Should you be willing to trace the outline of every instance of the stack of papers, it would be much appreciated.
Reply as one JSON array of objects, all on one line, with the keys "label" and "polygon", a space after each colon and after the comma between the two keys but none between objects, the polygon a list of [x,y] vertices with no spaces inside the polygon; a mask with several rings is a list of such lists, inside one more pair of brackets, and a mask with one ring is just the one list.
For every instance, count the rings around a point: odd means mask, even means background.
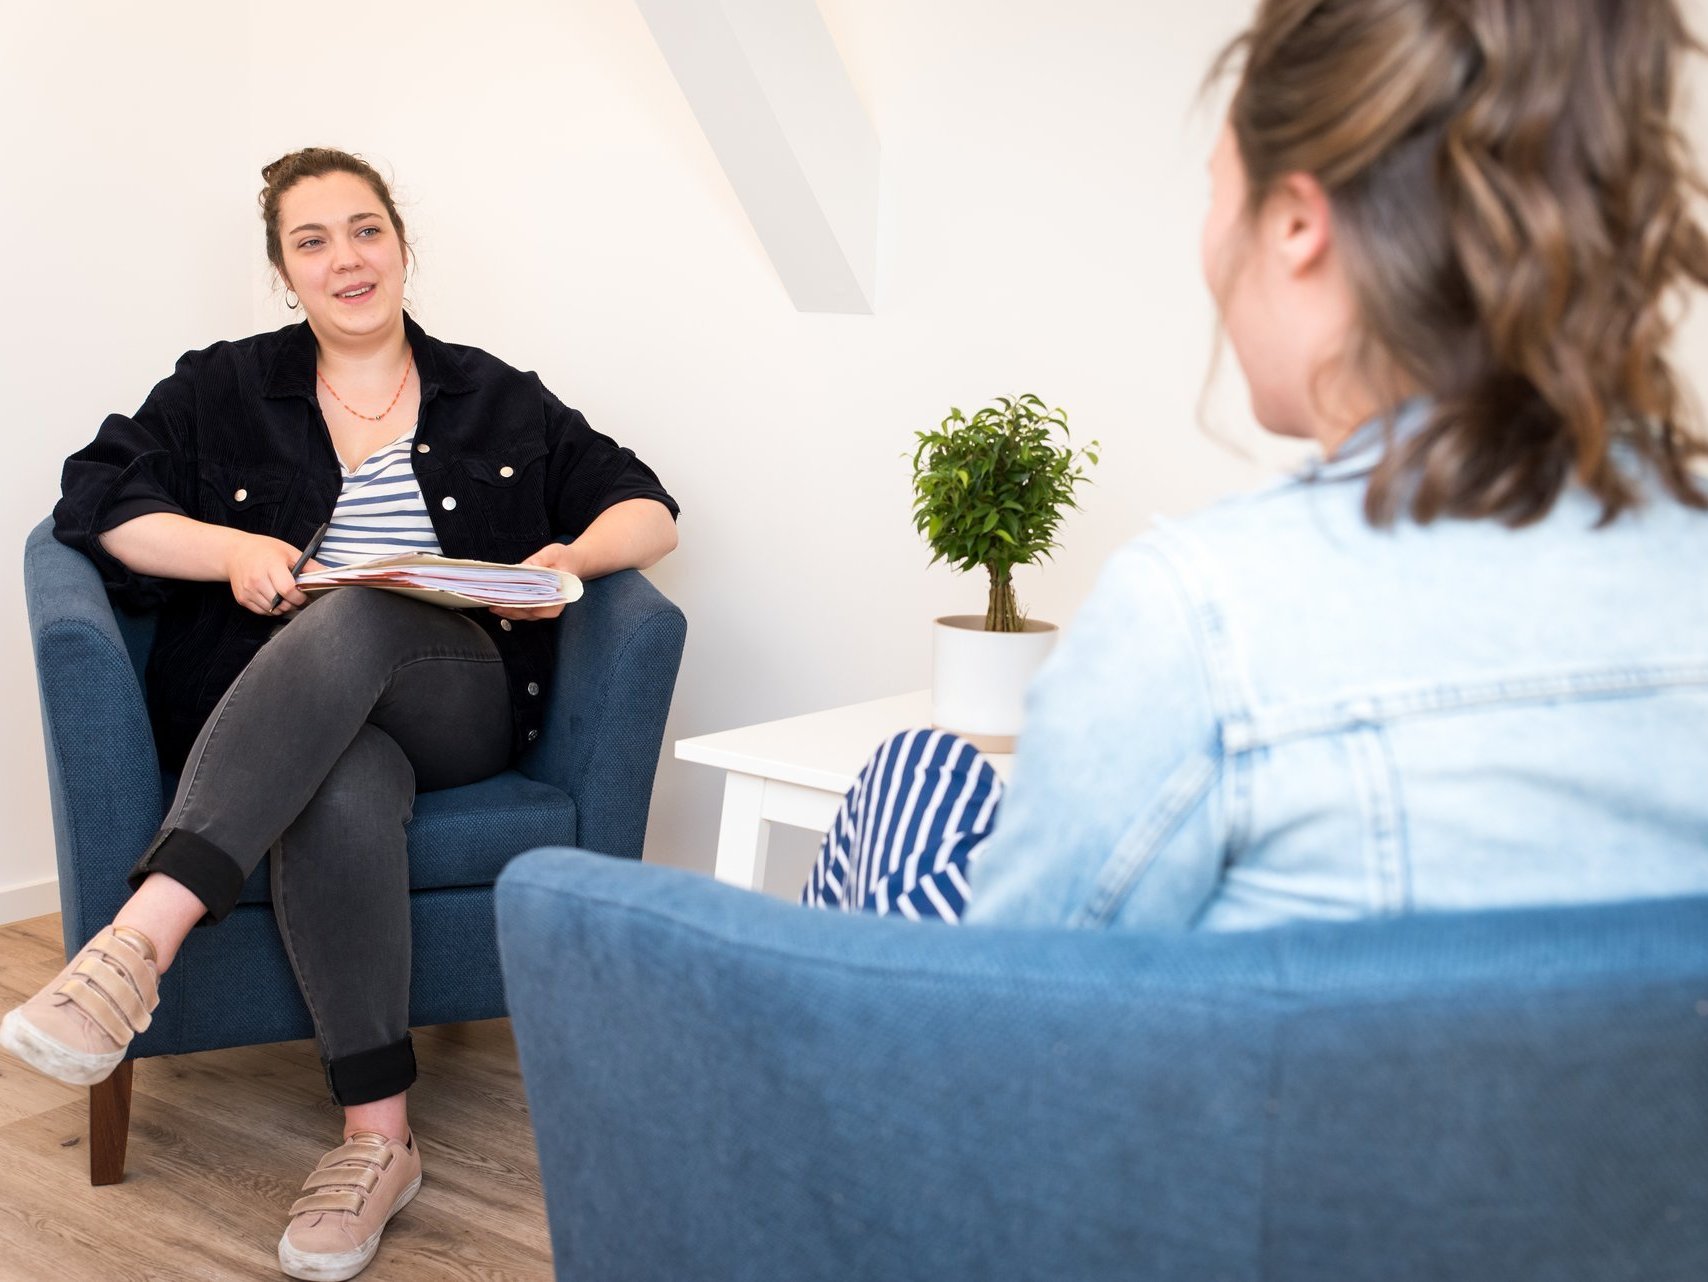
[{"label": "stack of papers", "polygon": [[305,594],[347,586],[361,586],[394,591],[452,609],[496,606],[535,608],[571,603],[583,594],[583,585],[575,575],[548,567],[511,565],[449,558],[431,554],[413,553],[365,560],[339,569],[322,570],[298,576],[297,585]]}]

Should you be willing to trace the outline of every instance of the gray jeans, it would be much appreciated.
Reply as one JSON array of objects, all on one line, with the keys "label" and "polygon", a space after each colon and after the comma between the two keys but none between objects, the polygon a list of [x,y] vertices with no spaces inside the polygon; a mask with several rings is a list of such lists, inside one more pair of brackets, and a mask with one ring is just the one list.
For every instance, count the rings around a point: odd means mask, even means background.
[{"label": "gray jeans", "polygon": [[480,626],[460,614],[387,592],[347,587],[317,598],[275,633],[221,698],[193,745],[162,829],[129,876],[134,887],[153,872],[166,873],[198,895],[215,923],[230,912],[249,873],[270,853],[272,903],[287,953],[313,1020],[334,1099],[347,1106],[387,1097],[407,1088],[416,1073],[408,1031],[410,928],[405,832],[416,792],[470,783],[505,769],[510,751],[512,714],[501,657]]}]

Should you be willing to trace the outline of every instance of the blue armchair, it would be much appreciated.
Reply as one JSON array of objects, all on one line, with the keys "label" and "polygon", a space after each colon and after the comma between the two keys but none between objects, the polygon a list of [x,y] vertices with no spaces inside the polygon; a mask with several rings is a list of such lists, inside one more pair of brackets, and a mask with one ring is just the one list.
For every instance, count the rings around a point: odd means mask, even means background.
[{"label": "blue armchair", "polygon": [[670,869],[541,850],[513,862],[498,883],[499,941],[544,1181],[559,1278],[864,1282],[1145,1279],[1149,1282],[1507,1282],[1697,1282],[1708,1277],[1708,899],[1300,927],[1259,934],[1178,936],[954,927],[815,913]]},{"label": "blue armchair", "polygon": [[[505,1004],[494,939],[492,884],[507,861],[530,846],[570,840],[606,855],[640,858],[654,775],[686,630],[682,613],[640,575],[630,570],[588,583],[585,597],[559,621],[560,674],[541,736],[514,769],[477,784],[420,795],[408,836],[414,937],[411,1024],[422,1025],[503,1015]],[[147,717],[141,679],[153,633],[153,616],[115,612],[90,561],[53,539],[46,521],[27,537],[25,585],[41,697],[67,956],[110,920],[128,894],[123,877],[153,835],[168,799]],[[300,1038],[313,1032],[273,922],[265,860],[228,918],[215,929],[193,931],[164,981],[157,1018],[112,1077],[91,1089],[91,1177],[96,1185],[122,1179],[134,1058]]]}]

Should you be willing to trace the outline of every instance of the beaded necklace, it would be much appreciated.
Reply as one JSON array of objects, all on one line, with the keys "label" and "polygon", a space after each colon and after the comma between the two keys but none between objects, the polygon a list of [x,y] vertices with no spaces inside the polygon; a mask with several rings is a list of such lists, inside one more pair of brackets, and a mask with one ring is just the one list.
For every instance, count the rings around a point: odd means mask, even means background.
[{"label": "beaded necklace", "polygon": [[353,409],[341,398],[317,367],[317,377],[338,404],[355,417],[368,421],[377,422],[382,421],[396,405],[406,384],[413,365],[413,349],[410,354],[403,377],[393,398],[384,411],[377,415],[367,415]]}]

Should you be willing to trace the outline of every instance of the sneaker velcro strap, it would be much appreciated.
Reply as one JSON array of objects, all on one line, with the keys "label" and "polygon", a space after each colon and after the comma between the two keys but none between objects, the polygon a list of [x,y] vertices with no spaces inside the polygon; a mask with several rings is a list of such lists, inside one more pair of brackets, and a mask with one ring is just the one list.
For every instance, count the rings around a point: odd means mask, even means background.
[{"label": "sneaker velcro strap", "polygon": [[59,995],[65,997],[97,1025],[108,1038],[119,1046],[127,1045],[133,1034],[124,1017],[105,992],[79,967],[56,990]]},{"label": "sneaker velcro strap", "polygon": [[115,928],[109,926],[91,941],[91,946],[101,952],[121,968],[130,986],[135,989],[146,1009],[151,1011],[158,1003],[158,979],[156,970],[147,954],[132,940]]},{"label": "sneaker velcro strap", "polygon": [[321,1168],[337,1163],[355,1160],[374,1164],[381,1171],[388,1169],[395,1155],[393,1150],[372,1142],[348,1142],[327,1153],[320,1163]]},{"label": "sneaker velcro strap", "polygon": [[130,974],[116,961],[105,953],[95,952],[84,957],[74,968],[74,974],[82,975],[106,998],[125,1020],[131,1030],[138,1032],[145,1031],[151,1022],[150,1010],[134,986]]},{"label": "sneaker velcro strap", "polygon": [[331,1186],[353,1186],[364,1192],[371,1193],[379,1182],[380,1172],[370,1165],[343,1164],[332,1166],[321,1166],[311,1173],[302,1186],[302,1191],[307,1192]]},{"label": "sneaker velcro strap", "polygon": [[297,1199],[290,1208],[290,1214],[294,1216],[306,1213],[335,1212],[360,1213],[365,1201],[365,1195],[354,1190],[339,1192],[319,1192]]}]

